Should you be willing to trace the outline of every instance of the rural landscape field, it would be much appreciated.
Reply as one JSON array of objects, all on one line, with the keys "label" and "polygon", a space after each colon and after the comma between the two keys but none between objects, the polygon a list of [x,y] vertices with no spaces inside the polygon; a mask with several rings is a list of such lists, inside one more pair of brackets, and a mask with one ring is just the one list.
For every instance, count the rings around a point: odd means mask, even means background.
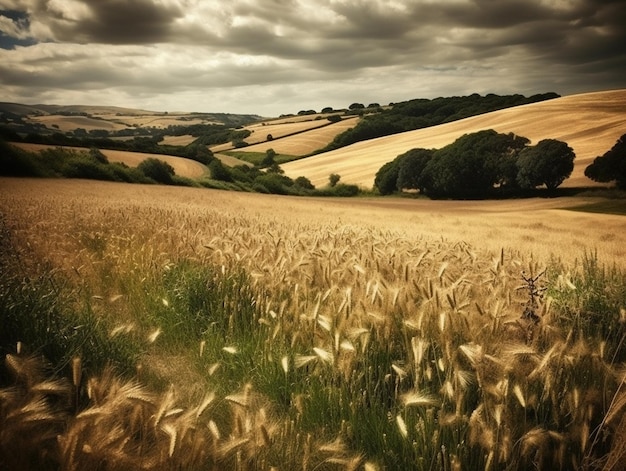
[{"label": "rural landscape field", "polygon": [[[197,470],[424,470],[623,469],[626,465],[626,277],[626,222],[622,192],[586,178],[584,168],[611,148],[626,130],[626,90],[556,98],[366,141],[307,157],[364,116],[347,116],[336,122],[302,116],[251,123],[247,146],[208,146],[217,155],[224,153],[223,165],[235,167],[250,155],[273,151],[296,158],[280,166],[293,178],[304,176],[319,187],[333,174],[370,192],[354,198],[276,195],[205,188],[60,178],[0,177],[0,347],[4,363],[0,371],[0,469]],[[574,193],[534,193],[532,197],[472,200],[434,200],[413,195],[382,197],[371,191],[377,170],[396,156],[415,147],[441,148],[464,134],[486,129],[526,136],[534,143],[548,137],[565,141],[577,152],[572,175],[562,185]],[[190,179],[208,178],[209,168],[201,162],[178,156],[150,154],[169,163],[178,175]],[[136,152],[101,149],[107,159],[135,168],[147,155]],[[188,146],[194,136],[171,134],[162,145]],[[38,152],[47,145],[19,142],[20,149]],[[126,119],[112,109],[109,119]],[[66,115],[55,129],[70,125]],[[38,116],[38,122],[53,122],[50,116]],[[177,120],[173,113],[157,119]]]}]

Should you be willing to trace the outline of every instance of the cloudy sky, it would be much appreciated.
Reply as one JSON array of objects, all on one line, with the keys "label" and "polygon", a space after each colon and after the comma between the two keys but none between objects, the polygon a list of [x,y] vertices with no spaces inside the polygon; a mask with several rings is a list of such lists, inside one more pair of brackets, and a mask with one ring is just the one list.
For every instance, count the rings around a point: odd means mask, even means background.
[{"label": "cloudy sky", "polygon": [[354,102],[383,104],[409,99],[482,93],[521,93],[527,95],[552,91],[562,95],[626,87],[626,2],[622,0],[0,0],[0,100],[25,103],[92,104],[138,107],[151,110],[253,113],[270,116],[329,106],[340,109]]}]

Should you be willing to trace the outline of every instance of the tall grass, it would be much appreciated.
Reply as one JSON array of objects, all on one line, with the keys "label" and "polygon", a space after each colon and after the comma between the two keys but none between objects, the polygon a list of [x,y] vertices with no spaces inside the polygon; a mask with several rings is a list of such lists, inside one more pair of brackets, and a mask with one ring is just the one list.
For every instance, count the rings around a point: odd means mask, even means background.
[{"label": "tall grass", "polygon": [[[271,218],[230,215],[212,208],[190,212],[146,205],[120,209],[92,204],[87,212],[76,202],[61,209],[48,205],[14,210],[4,227],[2,261],[3,316],[2,345],[5,364],[0,399],[0,465],[36,469],[302,469],[612,469],[624,462],[623,437],[624,404],[623,332],[626,284],[620,267],[604,268],[594,254],[587,254],[580,265],[545,264],[509,249],[491,255],[469,246],[340,223],[279,225]],[[48,236],[43,240],[26,221],[35,217]],[[37,353],[36,358],[17,352],[18,341]],[[41,370],[42,355],[53,367]]]}]

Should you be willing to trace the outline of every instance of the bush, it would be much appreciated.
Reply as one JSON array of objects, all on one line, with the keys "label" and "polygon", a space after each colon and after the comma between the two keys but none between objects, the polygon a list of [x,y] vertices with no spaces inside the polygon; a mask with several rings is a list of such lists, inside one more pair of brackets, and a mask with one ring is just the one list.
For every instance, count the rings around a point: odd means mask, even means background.
[{"label": "bush", "polygon": [[173,167],[164,161],[154,158],[148,158],[141,162],[137,167],[145,176],[159,183],[168,184],[173,184],[173,177],[175,174]]},{"label": "bush", "polygon": [[294,182],[290,178],[280,174],[276,173],[268,173],[257,177],[254,182],[255,186],[260,185],[264,188],[271,193],[276,194],[282,194],[284,195],[288,193],[288,188],[293,186]]},{"label": "bush", "polygon": [[233,181],[232,175],[219,159],[214,159],[208,166],[211,173],[213,179],[222,181],[229,182]]},{"label": "bush", "polygon": [[316,188],[315,187],[309,179],[303,176],[300,176],[296,178],[294,182],[294,186],[300,189],[307,190],[313,190]]},{"label": "bush", "polygon": [[612,148],[604,154],[595,158],[593,162],[585,170],[585,175],[589,178],[597,182],[615,182],[617,187],[621,189],[626,189],[626,133],[620,137]]},{"label": "bush", "polygon": [[11,145],[0,139],[0,174],[7,176],[24,177],[28,176],[41,177],[53,176],[50,170],[46,167],[38,154],[30,152],[24,151]]}]

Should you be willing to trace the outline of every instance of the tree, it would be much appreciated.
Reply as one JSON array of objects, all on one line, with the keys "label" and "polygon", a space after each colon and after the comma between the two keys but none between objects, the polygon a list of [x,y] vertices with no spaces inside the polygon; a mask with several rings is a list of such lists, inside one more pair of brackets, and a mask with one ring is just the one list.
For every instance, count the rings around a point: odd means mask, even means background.
[{"label": "tree", "polygon": [[351,110],[358,110],[363,109],[366,107],[361,103],[353,103],[348,107],[350,111]]},{"label": "tree", "polygon": [[604,154],[595,158],[593,162],[585,170],[585,175],[594,181],[599,182],[610,182],[615,181],[617,187],[621,189],[626,189],[626,133],[620,137],[612,148]]},{"label": "tree", "polygon": [[411,150],[404,154],[398,157],[400,159],[398,168],[398,172],[396,184],[396,188],[400,191],[407,189],[411,189],[420,190],[420,192],[425,192],[426,185],[426,178],[424,175],[424,170],[432,158],[435,150],[419,148]]},{"label": "tree", "polygon": [[149,158],[142,161],[137,167],[145,176],[159,183],[172,184],[173,180],[172,178],[175,174],[174,168],[164,161],[154,158]]},{"label": "tree", "polygon": [[219,159],[215,158],[209,163],[208,167],[210,171],[212,179],[222,181],[229,182],[233,180],[231,173],[229,171],[223,164]]},{"label": "tree", "polygon": [[510,134],[500,134],[493,130],[486,130],[464,135],[453,143],[436,151],[426,165],[421,175],[423,190],[432,196],[441,197],[454,197],[469,198],[483,197],[506,179],[509,171],[508,159],[514,159],[519,151],[523,149],[528,139]]},{"label": "tree", "polygon": [[329,176],[329,186],[331,187],[335,187],[340,180],[341,179],[340,175],[336,174],[332,174],[330,175]]},{"label": "tree", "polygon": [[321,111],[322,114],[329,113],[330,113],[334,111],[332,107],[324,107]]},{"label": "tree", "polygon": [[332,123],[340,122],[342,120],[341,116],[337,114],[335,114],[328,116],[326,119]]},{"label": "tree", "polygon": [[397,185],[399,170],[399,164],[398,157],[392,161],[385,164],[379,169],[375,176],[374,185],[381,195],[388,195],[396,192],[398,188]]},{"label": "tree", "polygon": [[260,164],[260,167],[264,168],[273,166],[275,163],[276,152],[271,148],[266,150],[266,154]]},{"label": "tree", "polygon": [[294,182],[294,186],[300,189],[307,190],[313,190],[316,188],[315,187],[309,179],[303,176],[300,176],[296,178]]},{"label": "tree", "polygon": [[522,188],[534,188],[543,184],[550,190],[556,189],[564,180],[570,176],[574,166],[575,152],[564,142],[552,139],[546,139],[541,141],[535,146],[527,147],[521,151],[517,160],[517,181]]}]

